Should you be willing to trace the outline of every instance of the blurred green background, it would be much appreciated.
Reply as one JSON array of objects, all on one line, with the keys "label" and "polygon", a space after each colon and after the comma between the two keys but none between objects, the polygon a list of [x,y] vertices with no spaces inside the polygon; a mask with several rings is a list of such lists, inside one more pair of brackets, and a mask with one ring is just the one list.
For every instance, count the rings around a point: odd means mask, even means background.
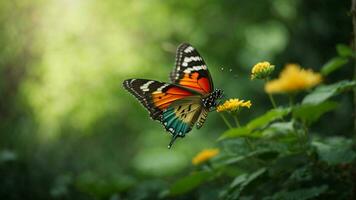
[{"label": "blurred green background", "polygon": [[[191,159],[200,149],[213,147],[221,132],[227,129],[216,113],[211,113],[202,129],[191,131],[183,140],[178,140],[172,150],[166,149],[171,136],[164,131],[159,123],[151,121],[146,110],[121,86],[125,78],[143,78],[168,81],[168,74],[173,68],[176,47],[183,42],[189,42],[198,49],[208,65],[216,87],[223,89],[227,97],[235,97],[253,101],[253,107],[242,114],[241,121],[245,122],[270,108],[267,95],[263,91],[263,82],[249,80],[251,67],[257,62],[267,60],[276,65],[278,72],[285,63],[297,62],[303,66],[318,71],[324,63],[335,54],[335,45],[339,43],[348,44],[351,40],[351,18],[349,14],[350,2],[337,0],[307,0],[205,1],[199,0],[165,1],[149,0],[145,1],[99,0],[15,0],[0,2],[0,73],[0,199],[144,199],[163,190],[174,180],[192,168]],[[345,120],[332,122],[333,131],[345,135],[351,135],[352,122],[350,110],[352,106],[351,96],[341,97],[342,106],[312,127],[326,134],[332,134],[327,126],[334,117]],[[352,78],[352,67],[346,67],[332,75],[328,81],[342,77]],[[287,101],[279,97],[278,102]]]}]

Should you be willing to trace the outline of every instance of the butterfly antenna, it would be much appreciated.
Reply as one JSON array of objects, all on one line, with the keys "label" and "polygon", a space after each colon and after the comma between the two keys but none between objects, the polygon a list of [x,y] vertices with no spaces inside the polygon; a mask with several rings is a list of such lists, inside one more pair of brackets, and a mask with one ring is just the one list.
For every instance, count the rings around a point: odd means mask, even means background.
[{"label": "butterfly antenna", "polygon": [[173,136],[168,146],[168,149],[170,149],[175,141],[178,137],[178,134],[177,134],[173,135]]}]

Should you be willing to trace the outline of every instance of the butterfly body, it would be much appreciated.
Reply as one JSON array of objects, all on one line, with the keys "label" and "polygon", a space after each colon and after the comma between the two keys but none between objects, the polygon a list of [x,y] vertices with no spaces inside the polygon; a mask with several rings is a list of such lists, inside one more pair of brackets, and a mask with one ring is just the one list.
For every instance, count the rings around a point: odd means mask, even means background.
[{"label": "butterfly body", "polygon": [[171,83],[159,82],[159,81],[143,79],[128,79],[124,81],[123,85],[130,93],[134,95],[149,112],[152,119],[160,121],[167,131],[171,133],[173,137],[168,147],[171,147],[176,138],[185,136],[192,128],[196,124],[197,128],[201,128],[207,117],[209,111],[217,105],[216,101],[222,97],[223,91],[218,89],[214,89],[212,80],[209,72],[202,58],[196,50],[190,44],[184,43],[177,48],[176,63],[175,67],[170,75]]},{"label": "butterfly body", "polygon": [[211,93],[202,98],[202,103],[205,108],[209,109],[213,107],[216,107],[217,105],[216,99],[217,100],[223,97],[223,91],[220,89],[216,89]]}]

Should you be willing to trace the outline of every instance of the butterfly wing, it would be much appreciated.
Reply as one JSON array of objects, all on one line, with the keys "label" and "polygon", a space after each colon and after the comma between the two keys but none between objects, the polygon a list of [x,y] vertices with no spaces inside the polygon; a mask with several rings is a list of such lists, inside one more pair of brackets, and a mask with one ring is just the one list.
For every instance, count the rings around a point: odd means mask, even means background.
[{"label": "butterfly wing", "polygon": [[149,112],[152,119],[157,120],[161,120],[161,116],[164,110],[166,110],[171,104],[177,100],[185,98],[190,96],[200,94],[195,91],[176,85],[157,81],[144,79],[128,79],[123,82],[124,88],[134,95]]},{"label": "butterfly wing", "polygon": [[190,131],[200,116],[203,109],[200,100],[201,96],[191,96],[177,101],[173,103],[165,110],[164,110],[161,118],[161,122],[164,126],[166,130],[172,134],[172,139],[169,145],[169,149],[177,137],[184,137],[186,133]]},{"label": "butterfly wing", "polygon": [[178,47],[176,57],[176,65],[171,74],[170,77],[172,84],[150,80],[142,79],[131,79],[125,80],[123,84],[125,88],[137,98],[150,113],[151,118],[158,120],[163,124],[167,131],[171,133],[173,137],[170,143],[169,149],[177,137],[184,137],[186,133],[190,131],[197,121],[197,128],[202,127],[209,111],[202,106],[202,96],[211,93],[214,88],[211,76],[203,59],[195,48],[189,44],[183,43]]},{"label": "butterfly wing", "polygon": [[176,63],[174,68],[170,75],[170,80],[174,83],[197,91],[202,94],[207,94],[213,91],[213,84],[211,76],[205,63],[203,59],[198,52],[194,47],[187,43],[183,43],[178,47],[176,55]]}]

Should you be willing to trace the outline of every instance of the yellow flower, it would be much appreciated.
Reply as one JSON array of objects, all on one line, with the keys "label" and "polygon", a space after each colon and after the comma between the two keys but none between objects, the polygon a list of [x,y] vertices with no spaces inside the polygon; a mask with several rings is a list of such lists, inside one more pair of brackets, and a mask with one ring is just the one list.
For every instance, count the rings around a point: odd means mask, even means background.
[{"label": "yellow flower", "polygon": [[220,150],[216,148],[214,149],[206,149],[198,153],[192,160],[192,164],[194,165],[198,165],[207,161],[219,154]]},{"label": "yellow flower", "polygon": [[313,87],[318,84],[322,81],[322,77],[319,73],[315,73],[310,69],[306,70],[301,68],[300,65],[296,64],[287,64],[286,66],[280,74],[278,79],[276,79],[266,83],[265,87],[265,91],[268,93],[280,93],[293,92],[306,89]]},{"label": "yellow flower", "polygon": [[275,67],[276,66],[269,64],[271,63],[264,61],[266,62],[260,62],[255,65],[254,66],[252,69],[251,76],[251,80],[256,79],[264,79],[266,78],[274,71]]},{"label": "yellow flower", "polygon": [[221,105],[220,104],[217,108],[217,112],[221,112],[226,111],[233,112],[237,111],[240,107],[245,107],[250,108],[251,104],[252,105],[250,101],[248,101],[240,100],[236,98],[234,99],[230,99],[226,101]]}]

